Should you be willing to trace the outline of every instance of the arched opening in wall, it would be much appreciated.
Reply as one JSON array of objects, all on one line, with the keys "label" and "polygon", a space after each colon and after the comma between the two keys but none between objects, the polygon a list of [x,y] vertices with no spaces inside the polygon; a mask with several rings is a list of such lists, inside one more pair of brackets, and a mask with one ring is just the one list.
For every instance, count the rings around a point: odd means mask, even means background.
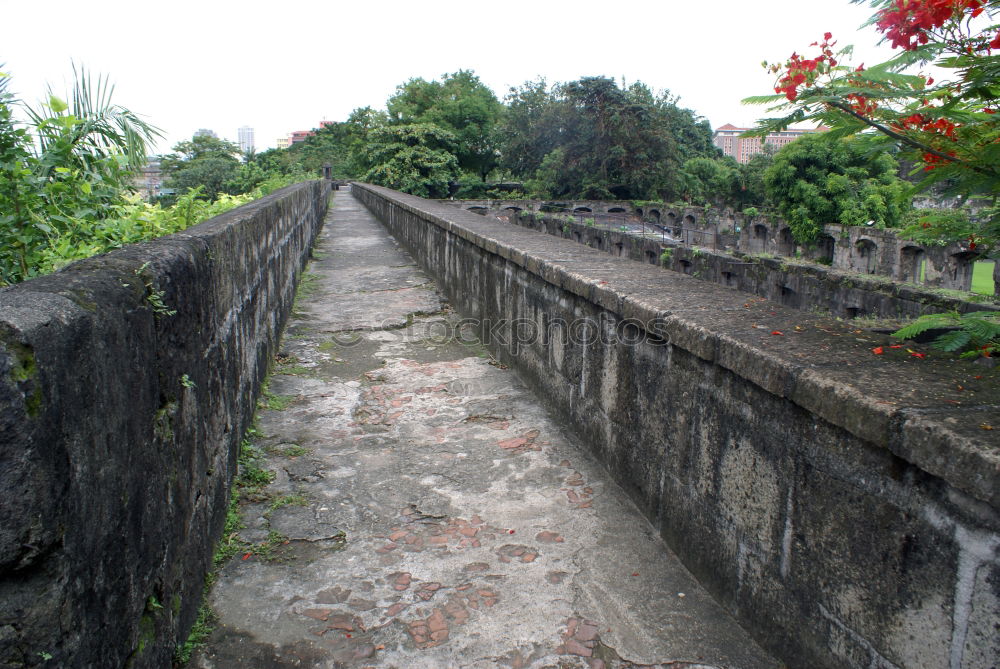
[{"label": "arched opening in wall", "polygon": [[922,283],[922,270],[925,257],[925,252],[922,248],[915,246],[904,246],[900,252],[900,261],[899,280],[906,282],[917,283]]},{"label": "arched opening in wall", "polygon": [[561,202],[543,202],[539,208],[540,212],[546,213],[563,212],[568,208],[567,203]]},{"label": "arched opening in wall", "polygon": [[779,231],[777,247],[777,250],[779,254],[787,256],[794,256],[796,244],[789,227],[784,227]]},{"label": "arched opening in wall", "polygon": [[655,252],[649,250],[645,250],[644,255],[646,262],[650,264],[658,264],[657,260],[657,256]]},{"label": "arched opening in wall", "polygon": [[761,252],[766,251],[768,230],[767,226],[757,223],[759,224],[754,225],[751,231],[751,251],[756,252]]},{"label": "arched opening in wall", "polygon": [[644,214],[644,210],[641,208],[636,208],[635,213],[640,217],[642,217]]},{"label": "arched opening in wall", "polygon": [[661,219],[661,213],[659,210],[655,209],[651,209],[648,213],[655,221],[659,222]]},{"label": "arched opening in wall", "polygon": [[846,318],[853,319],[859,317],[861,314],[861,309],[857,307],[844,307],[844,314]]},{"label": "arched opening in wall", "polygon": [[607,210],[607,213],[626,213],[626,209],[619,207],[612,207]]},{"label": "arched opening in wall", "polygon": [[600,250],[604,250],[604,242],[603,238],[599,236],[595,236],[593,240],[593,247]]},{"label": "arched opening in wall", "polygon": [[624,251],[624,247],[623,243],[619,242],[615,244],[614,254],[619,257],[623,257],[625,255]]},{"label": "arched opening in wall", "polygon": [[683,221],[686,226],[692,226],[696,224],[696,220],[694,216],[689,214],[684,217]]},{"label": "arched opening in wall", "polygon": [[723,281],[724,285],[732,287],[732,286],[736,285],[736,281],[735,274],[731,272],[727,271],[723,271],[721,274]]},{"label": "arched opening in wall", "polygon": [[682,272],[689,275],[692,273],[692,264],[690,261],[681,259],[680,262]]},{"label": "arched opening in wall", "polygon": [[586,207],[580,206],[582,207],[577,207],[573,210],[575,214],[576,213],[592,213],[592,209],[588,207]]},{"label": "arched opening in wall", "polygon": [[858,260],[858,270],[870,274],[875,273],[876,269],[877,253],[877,245],[872,241],[868,239],[861,239],[856,243],[855,247]]},{"label": "arched opening in wall", "polygon": [[677,218],[676,212],[668,211],[666,217],[666,224],[671,227],[675,222]]},{"label": "arched opening in wall", "polygon": [[810,255],[813,259],[822,264],[829,265],[833,264],[835,246],[836,242],[832,236],[825,234],[821,234],[817,239],[814,246],[810,251]]},{"label": "arched opening in wall", "polygon": [[573,240],[578,243],[581,243],[581,233],[578,231],[573,231]]},{"label": "arched opening in wall", "polygon": [[504,211],[517,212],[523,211],[522,210],[522,208],[514,206],[509,206],[504,208]]},{"label": "arched opening in wall", "polygon": [[781,303],[785,306],[795,308],[799,308],[800,304],[800,298],[797,292],[787,286],[781,286],[780,293]]},{"label": "arched opening in wall", "polygon": [[949,278],[949,284],[946,288],[961,290],[970,290],[975,259],[979,258],[978,254],[971,252],[962,252],[951,255],[949,271],[945,273]]},{"label": "arched opening in wall", "polygon": [[488,212],[487,207],[481,206],[470,206],[467,210],[474,213],[485,216]]}]

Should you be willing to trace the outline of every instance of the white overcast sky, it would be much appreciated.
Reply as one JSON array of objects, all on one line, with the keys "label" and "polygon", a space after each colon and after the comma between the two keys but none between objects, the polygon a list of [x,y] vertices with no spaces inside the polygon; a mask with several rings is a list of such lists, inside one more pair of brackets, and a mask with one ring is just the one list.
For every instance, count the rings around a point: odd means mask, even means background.
[{"label": "white overcast sky", "polygon": [[774,78],[759,65],[762,60],[782,61],[794,51],[813,54],[807,45],[830,30],[841,45],[855,44],[855,62],[885,60],[889,47],[874,48],[878,35],[872,28],[858,31],[872,10],[843,0],[740,0],[636,2],[632,0],[560,2],[509,0],[503,2],[387,1],[221,0],[146,2],[133,0],[49,1],[0,0],[0,58],[13,92],[30,103],[41,99],[49,82],[58,94],[66,90],[73,60],[116,84],[114,101],[142,114],[165,132],[161,153],[203,127],[235,141],[238,126],[255,127],[257,150],[273,147],[277,138],[291,131],[316,127],[321,120],[344,120],[355,107],[383,108],[396,86],[415,76],[430,79],[461,69],[472,69],[501,99],[510,87],[541,76],[551,83],[599,75],[645,83],[655,90],[668,89],[681,98],[681,104],[709,120],[713,129],[727,123],[748,127],[765,109],[740,105],[742,97],[770,93]]}]

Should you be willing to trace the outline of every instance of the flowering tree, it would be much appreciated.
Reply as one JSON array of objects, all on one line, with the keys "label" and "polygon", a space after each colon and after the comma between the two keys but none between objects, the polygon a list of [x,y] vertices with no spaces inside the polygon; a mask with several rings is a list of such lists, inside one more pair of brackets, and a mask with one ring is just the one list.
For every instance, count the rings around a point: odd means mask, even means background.
[{"label": "flowering tree", "polygon": [[[1000,211],[996,207],[1000,186],[1000,122],[996,114],[1000,105],[1000,26],[994,20],[1000,12],[1000,0],[869,0],[876,11],[870,20],[899,53],[887,62],[872,66],[846,64],[852,47],[836,49],[837,42],[830,32],[809,47],[816,50],[808,57],[795,53],[782,64],[763,64],[777,77],[774,88],[776,95],[748,98],[743,102],[773,105],[770,110],[784,115],[760,120],[754,134],[762,135],[801,122],[814,121],[830,127],[833,137],[861,133],[878,142],[894,146],[923,172],[920,189],[938,185],[947,194],[986,199],[992,207],[990,216],[963,238],[971,248],[986,253],[1000,249]],[[932,64],[945,74],[936,80],[924,70]],[[943,226],[939,233],[942,239],[955,231]],[[929,232],[921,223],[923,235]]]}]

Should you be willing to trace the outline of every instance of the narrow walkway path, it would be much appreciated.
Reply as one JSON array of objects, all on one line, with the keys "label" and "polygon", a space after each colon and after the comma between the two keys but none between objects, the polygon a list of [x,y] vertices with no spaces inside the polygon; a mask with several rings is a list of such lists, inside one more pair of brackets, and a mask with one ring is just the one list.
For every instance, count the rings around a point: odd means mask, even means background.
[{"label": "narrow walkway path", "polygon": [[469,334],[456,330],[459,320],[426,276],[349,193],[340,190],[328,218],[270,384],[272,410],[261,411],[257,444],[277,478],[243,509],[243,540],[271,549],[236,557],[222,569],[211,599],[220,625],[191,665],[199,668],[342,667],[570,667],[772,668],[779,667],[696,584],[620,490],[564,429],[554,423],[512,372],[496,364]]}]

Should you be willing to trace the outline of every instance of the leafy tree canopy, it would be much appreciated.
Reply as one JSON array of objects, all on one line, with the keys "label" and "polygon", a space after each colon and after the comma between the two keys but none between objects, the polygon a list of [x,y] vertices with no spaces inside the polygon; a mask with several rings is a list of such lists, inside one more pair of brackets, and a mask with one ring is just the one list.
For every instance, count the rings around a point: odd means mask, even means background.
[{"label": "leafy tree canopy", "polygon": [[640,82],[621,88],[614,80],[603,77],[587,77],[548,89],[543,79],[512,90],[507,99],[508,110],[502,131],[504,165],[514,173],[533,175],[531,184],[536,194],[563,197],[646,199],[676,197],[684,189],[679,173],[683,159],[704,156],[720,156],[719,151],[712,145],[709,125],[692,112],[677,106],[677,99],[667,92],[657,95]]},{"label": "leafy tree canopy", "polygon": [[162,158],[161,169],[165,177],[165,187],[176,189],[179,195],[201,186],[203,194],[213,201],[220,193],[235,194],[242,192],[237,184],[241,174],[239,147],[230,141],[209,136],[196,136],[190,140],[180,142],[173,147],[174,153]]},{"label": "leafy tree canopy", "polygon": [[498,152],[498,136],[496,127],[504,108],[491,89],[485,86],[472,71],[460,70],[457,72],[443,75],[441,81],[431,81],[415,78],[398,87],[396,92],[386,103],[391,124],[403,125],[431,123],[456,135],[455,155],[461,169],[474,173],[484,181],[497,164]]},{"label": "leafy tree canopy", "polygon": [[[1000,12],[1000,0],[869,0],[875,12],[869,21],[899,53],[888,61],[871,66],[847,64],[852,48],[840,48],[830,32],[808,48],[816,50],[808,57],[795,53],[783,63],[765,65],[777,77],[774,88],[776,95],[749,98],[744,102],[773,105],[770,110],[781,114],[758,122],[759,135],[803,121],[819,122],[831,128],[832,135],[839,137],[862,133],[898,151],[924,175],[919,188],[942,187],[946,193],[985,198],[995,206],[1000,190],[1000,123],[996,115],[1000,93],[1000,26],[995,21]],[[983,250],[1000,247],[1000,209],[982,224],[972,240]],[[945,74],[936,78],[923,71],[931,63]],[[941,227],[943,239],[950,235],[950,227]]]},{"label": "leafy tree canopy", "polygon": [[767,194],[789,226],[795,239],[803,243],[815,241],[825,224],[897,226],[909,207],[910,191],[908,184],[897,177],[897,161],[883,151],[871,152],[866,143],[860,140],[840,138],[827,134],[809,134],[783,147],[775,156],[772,165],[764,171],[763,179]]},{"label": "leafy tree canopy", "polygon": [[369,133],[365,153],[368,168],[363,177],[366,181],[423,197],[434,198],[448,197],[450,184],[459,175],[459,165],[454,153],[458,142],[454,134],[433,124],[421,124],[393,125],[375,128]]}]

